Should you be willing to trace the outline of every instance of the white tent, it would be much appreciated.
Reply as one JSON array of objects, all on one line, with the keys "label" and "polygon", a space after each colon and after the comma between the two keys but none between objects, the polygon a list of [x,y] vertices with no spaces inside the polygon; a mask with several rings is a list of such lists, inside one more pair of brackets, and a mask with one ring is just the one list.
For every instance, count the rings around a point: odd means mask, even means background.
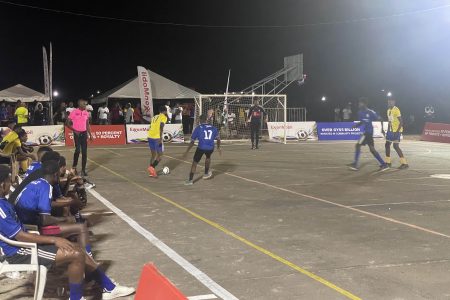
[{"label": "white tent", "polygon": [[[150,78],[152,91],[152,97],[155,99],[191,99],[199,97],[200,93],[179,84],[149,70],[148,70]],[[124,83],[113,89],[106,92],[92,100],[92,104],[96,104],[106,102],[108,98],[125,99],[140,99],[140,94],[137,75],[136,77]]]},{"label": "white tent", "polygon": [[16,101],[20,100],[23,102],[33,102],[34,100],[41,101],[49,101],[49,97],[39,92],[20,84],[16,85],[0,91],[0,101],[16,102]]}]

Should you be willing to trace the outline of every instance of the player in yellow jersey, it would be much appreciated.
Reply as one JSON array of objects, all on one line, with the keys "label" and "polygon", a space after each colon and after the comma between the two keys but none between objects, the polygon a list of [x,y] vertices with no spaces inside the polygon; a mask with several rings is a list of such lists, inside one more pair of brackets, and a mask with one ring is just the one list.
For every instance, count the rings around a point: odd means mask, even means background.
[{"label": "player in yellow jersey", "polygon": [[163,147],[163,132],[164,126],[168,121],[167,114],[167,110],[165,106],[161,106],[159,109],[159,114],[154,116],[151,120],[150,126],[148,132],[148,141],[149,147],[151,151],[151,159],[150,164],[148,168],[149,176],[157,178],[157,173],[155,169],[158,164],[161,160],[163,155],[164,148]]},{"label": "player in yellow jersey", "polygon": [[391,145],[393,142],[393,147],[397,153],[400,158],[400,165],[399,169],[405,169],[409,167],[408,163],[404,157],[403,153],[399,146],[401,135],[403,131],[403,121],[401,115],[400,109],[395,105],[396,103],[394,99],[388,99],[388,108],[387,112],[388,122],[388,130],[386,134],[386,144],[385,142],[386,157],[385,161],[388,166],[391,166],[391,159],[390,155]]}]

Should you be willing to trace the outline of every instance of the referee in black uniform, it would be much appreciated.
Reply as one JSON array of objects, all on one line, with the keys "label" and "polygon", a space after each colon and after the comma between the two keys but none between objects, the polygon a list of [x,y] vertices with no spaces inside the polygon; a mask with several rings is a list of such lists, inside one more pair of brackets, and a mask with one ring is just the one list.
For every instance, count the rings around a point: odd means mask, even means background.
[{"label": "referee in black uniform", "polygon": [[266,123],[268,120],[267,115],[264,109],[259,104],[259,99],[256,98],[253,103],[249,110],[247,118],[247,122],[250,124],[251,134],[252,149],[259,149],[259,137],[261,129],[262,117]]}]

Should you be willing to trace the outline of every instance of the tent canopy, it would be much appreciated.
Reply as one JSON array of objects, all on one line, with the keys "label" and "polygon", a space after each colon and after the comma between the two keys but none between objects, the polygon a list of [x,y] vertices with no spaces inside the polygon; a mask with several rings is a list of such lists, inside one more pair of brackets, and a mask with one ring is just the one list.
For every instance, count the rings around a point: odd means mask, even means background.
[{"label": "tent canopy", "polygon": [[16,85],[0,91],[0,101],[16,102],[16,101],[20,100],[23,102],[33,102],[34,100],[41,101],[49,101],[49,97],[39,92],[20,84]]},{"label": "tent canopy", "polygon": [[[149,70],[148,70],[150,79],[153,99],[191,99],[199,97],[200,93],[179,84]],[[125,99],[140,99],[140,93],[138,83],[138,76],[100,95],[92,100],[92,104],[105,103],[108,98]]]}]

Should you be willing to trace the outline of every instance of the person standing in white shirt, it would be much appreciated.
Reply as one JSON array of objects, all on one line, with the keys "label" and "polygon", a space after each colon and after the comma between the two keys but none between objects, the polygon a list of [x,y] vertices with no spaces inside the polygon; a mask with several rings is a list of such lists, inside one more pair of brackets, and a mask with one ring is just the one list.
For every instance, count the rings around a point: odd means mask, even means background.
[{"label": "person standing in white shirt", "polygon": [[342,108],[343,121],[346,122],[350,122],[351,120],[352,111],[351,108],[351,104],[349,103],[343,110]]},{"label": "person standing in white shirt", "polygon": [[74,109],[75,111],[74,103],[71,101],[70,100],[68,107],[67,106],[66,111],[67,115],[71,115],[70,114]]},{"label": "person standing in white shirt", "polygon": [[176,103],[175,107],[174,108],[175,119],[175,123],[178,124],[182,123],[182,117],[183,111],[183,107],[181,107],[179,103]]},{"label": "person standing in white shirt", "polygon": [[168,121],[167,123],[171,123],[172,119],[172,110],[170,106],[170,101],[167,101],[165,106],[166,108],[167,113]]},{"label": "person standing in white shirt", "polygon": [[98,110],[98,116],[99,124],[102,125],[107,125],[108,123],[109,110],[107,106],[106,101]]}]

